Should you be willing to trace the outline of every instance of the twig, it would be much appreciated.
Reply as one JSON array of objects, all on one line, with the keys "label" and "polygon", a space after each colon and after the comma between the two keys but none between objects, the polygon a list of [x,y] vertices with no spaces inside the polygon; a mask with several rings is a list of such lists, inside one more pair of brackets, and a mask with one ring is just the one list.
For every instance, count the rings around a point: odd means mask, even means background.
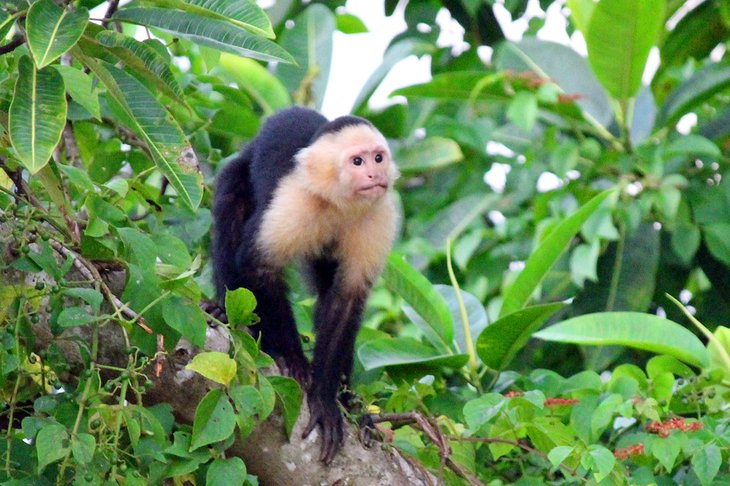
[{"label": "twig", "polygon": [[441,462],[458,475],[468,481],[471,486],[485,486],[483,483],[460,465],[451,459],[451,449],[448,443],[450,437],[445,436],[441,431],[437,424],[433,423],[431,419],[418,412],[408,412],[410,413],[389,414],[372,416],[373,423],[389,422],[408,423],[414,425],[423,432],[438,449]]},{"label": "twig", "polygon": [[63,138],[66,155],[66,158],[69,159],[74,167],[79,167],[80,155],[78,145],[76,142],[71,122],[69,120],[65,126],[63,132]]},{"label": "twig", "polygon": [[[108,8],[104,16],[104,20],[102,20],[102,26],[107,27],[109,23],[112,19],[111,18],[118,8],[119,4],[119,0],[110,0]],[[119,31],[118,24],[116,25]]]},{"label": "twig", "polygon": [[11,41],[4,45],[0,46],[0,55],[4,55],[13,51],[19,47],[25,42],[25,38],[21,35],[14,37]]},{"label": "twig", "polygon": [[111,291],[104,281],[93,264],[80,255],[65,246],[60,242],[52,238],[48,240],[52,248],[63,255],[71,258],[74,266],[85,278],[98,282],[100,286],[101,291],[117,310],[139,326],[147,333],[152,334],[153,332],[146,324],[143,317],[132,310],[117,297]]}]

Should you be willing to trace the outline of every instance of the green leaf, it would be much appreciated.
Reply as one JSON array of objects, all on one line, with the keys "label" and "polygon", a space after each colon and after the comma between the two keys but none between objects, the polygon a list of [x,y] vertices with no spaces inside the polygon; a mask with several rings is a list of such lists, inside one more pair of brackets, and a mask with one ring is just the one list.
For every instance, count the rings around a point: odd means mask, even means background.
[{"label": "green leaf", "polygon": [[154,0],[158,5],[172,7],[192,13],[202,17],[208,17],[229,22],[237,26],[248,30],[254,34],[273,39],[275,35],[270,21],[264,10],[254,2],[234,0]]},{"label": "green leaf", "polygon": [[700,451],[692,455],[691,463],[694,471],[703,486],[707,486],[711,485],[719,470],[722,464],[722,457],[721,452],[718,446],[711,443],[702,448]]},{"label": "green leaf", "polygon": [[570,18],[573,22],[576,28],[582,32],[585,37],[596,3],[592,0],[567,0],[566,4],[570,10]]},{"label": "green leaf", "polygon": [[219,352],[203,352],[194,356],[190,363],[185,367],[200,374],[206,378],[218,383],[228,386],[236,375],[237,369],[237,363],[225,353]]},{"label": "green leaf", "polygon": [[31,174],[35,174],[47,163],[60,139],[66,120],[67,107],[63,79],[59,73],[51,66],[37,71],[28,57],[24,55],[18,63],[18,75],[14,93],[9,112],[9,132],[12,143],[22,164]]},{"label": "green leaf", "polygon": [[691,332],[675,322],[653,315],[634,312],[607,312],[584,315],[570,319],[549,327],[535,334],[534,337],[549,341],[594,345],[623,345],[656,353],[670,355],[695,366],[704,367],[710,363],[707,351],[699,339]]},{"label": "green leaf", "polygon": [[215,459],[210,465],[206,474],[206,484],[213,485],[242,486],[245,482],[247,477],[247,473],[245,465],[242,459],[238,457],[232,457],[225,459]]},{"label": "green leaf", "polygon": [[162,56],[157,50],[146,42],[140,42],[131,37],[109,30],[104,30],[96,35],[96,41],[107,48],[124,63],[127,70],[136,77],[150,82],[165,95],[181,104],[186,105],[183,92],[169,66],[169,61]]},{"label": "green leaf", "polygon": [[294,19],[294,27],[281,33],[280,45],[291,54],[296,63],[276,66],[276,75],[283,83],[292,95],[296,104],[308,104],[313,101],[315,107],[320,108],[322,104],[329,77],[332,52],[332,36],[335,29],[335,20],[332,11],[323,5],[319,4],[312,4]]},{"label": "green leaf", "polygon": [[500,412],[504,408],[508,401],[508,399],[501,395],[496,393],[487,393],[474,400],[471,400],[464,405],[463,412],[464,418],[470,430],[476,431],[486,424]]},{"label": "green leaf", "polygon": [[90,323],[96,320],[96,318],[88,313],[85,309],[78,307],[67,307],[62,310],[57,319],[57,322],[60,327],[67,328],[82,326]]},{"label": "green leaf", "polygon": [[78,298],[83,300],[92,307],[95,311],[99,311],[101,305],[103,301],[103,295],[98,290],[91,288],[64,288],[61,293],[66,296]]},{"label": "green leaf", "polygon": [[277,61],[287,63],[293,63],[293,58],[287,52],[274,42],[254,35],[246,30],[226,21],[197,15],[182,11],[150,7],[143,8],[127,8],[117,11],[113,17],[117,20],[159,29],[174,36],[178,36],[221,51],[265,61]]},{"label": "green leaf", "polygon": [[667,160],[673,157],[687,157],[691,156],[702,157],[707,157],[713,159],[717,159],[722,156],[722,152],[715,143],[702,136],[691,134],[679,138],[671,142],[664,150],[663,157]]},{"label": "green leaf", "polygon": [[190,449],[191,452],[203,446],[227,439],[233,434],[235,427],[235,414],[232,405],[222,389],[216,388],[207,393],[205,397],[201,400],[196,409],[193,425]]},{"label": "green leaf", "polygon": [[557,446],[550,450],[547,456],[553,468],[558,468],[568,457],[574,451],[574,447],[568,446]]},{"label": "green leaf", "polygon": [[352,34],[367,33],[368,29],[360,18],[351,14],[345,13],[336,15],[336,22],[337,30],[346,34]]},{"label": "green leaf", "polygon": [[292,104],[292,101],[284,85],[261,64],[253,60],[224,53],[220,57],[219,66],[226,70],[240,88],[255,100],[264,111],[267,116]]},{"label": "green leaf", "polygon": [[202,198],[203,181],[196,161],[192,165],[187,155],[191,149],[185,145],[185,140],[181,129],[155,97],[136,79],[123,71],[103,61],[99,62],[82,55],[84,62],[105,85],[109,93],[124,111],[137,135],[146,143],[153,160],[186,205],[193,209],[197,208]]},{"label": "green leaf", "polygon": [[40,474],[44,467],[65,457],[69,450],[69,436],[65,426],[58,424],[49,424],[40,429],[35,438],[35,445],[37,453],[38,463],[38,471]]},{"label": "green leaf", "polygon": [[400,148],[396,153],[395,158],[398,162],[398,168],[404,173],[439,169],[453,164],[463,159],[463,155],[459,145],[453,140],[441,137],[430,137],[426,139],[418,141],[414,144],[406,147]]},{"label": "green leaf", "polygon": [[635,96],[641,85],[642,77],[650,49],[656,44],[664,22],[665,0],[602,0],[594,8],[585,37],[588,51],[588,59],[593,70],[600,82],[613,97],[622,103]]},{"label": "green leaf", "polygon": [[506,101],[512,98],[507,96],[503,87],[504,75],[481,71],[468,71],[462,72],[456,71],[442,74],[435,74],[430,82],[398,89],[391,95],[396,96],[404,96],[410,98],[419,98],[468,101],[475,100],[495,100]]},{"label": "green leaf", "polygon": [[177,296],[173,296],[162,302],[162,309],[163,317],[166,323],[186,338],[194,345],[201,348],[205,345],[206,338],[207,324],[204,314],[198,305],[187,299]]},{"label": "green leaf", "polygon": [[[433,286],[446,302],[454,322],[460,323],[454,326],[454,339],[452,348],[457,352],[468,352],[467,344],[461,319],[459,304],[455,288],[449,285],[444,285],[438,284]],[[483,304],[476,296],[460,288],[460,293],[466,312],[471,335],[477,336],[488,326],[488,317]],[[414,314],[409,314],[407,307],[405,310],[409,318],[414,321],[420,317]]]},{"label": "green leaf", "polygon": [[716,223],[712,224],[703,225],[702,229],[708,248],[713,256],[727,265],[730,265],[730,223]]},{"label": "green leaf", "polygon": [[84,108],[97,120],[101,119],[99,99],[98,93],[94,86],[91,76],[79,69],[69,66],[59,65],[55,65],[54,68],[59,71],[63,78],[66,90],[73,100],[80,104]]},{"label": "green leaf", "polygon": [[391,339],[375,339],[366,343],[358,349],[357,354],[365,369],[370,370],[390,366],[417,365],[433,367],[440,367],[461,368],[468,360],[468,354],[457,354],[443,353],[412,338],[403,337]]},{"label": "green leaf", "polygon": [[608,196],[615,192],[612,190],[607,190],[594,197],[572,215],[564,220],[547,235],[526,262],[525,266],[511,286],[505,291],[500,317],[516,311],[524,307],[529,298],[562,254],[569,246],[571,241],[591,214],[595,211]]},{"label": "green leaf", "polygon": [[26,21],[27,40],[36,65],[40,69],[49,64],[73,47],[82,35],[89,19],[88,9],[82,7],[72,11],[60,8],[51,0],[38,0],[29,8]]},{"label": "green leaf", "polygon": [[86,433],[80,433],[71,441],[71,447],[74,459],[81,464],[89,464],[93,459],[96,446],[96,440],[94,436]]},{"label": "green leaf", "polygon": [[538,116],[538,104],[537,97],[532,93],[525,91],[521,91],[515,95],[509,105],[506,114],[507,118],[514,124],[525,132],[530,133],[534,126]]},{"label": "green leaf", "polygon": [[453,339],[453,321],[446,302],[427,279],[415,269],[400,255],[393,253],[389,257],[383,273],[385,284],[394,292],[403,298],[429,326],[421,330],[440,352],[447,352]]},{"label": "green leaf", "polygon": [[254,322],[253,313],[256,307],[257,303],[256,299],[252,292],[244,288],[240,288],[235,290],[226,290],[225,301],[225,308],[228,322],[232,324],[240,324],[247,325]]},{"label": "green leaf", "polygon": [[303,393],[297,382],[289,377],[279,376],[273,376],[268,378],[275,391],[283,410],[284,422],[286,432],[288,437],[290,436],[299,414],[303,397]]},{"label": "green leaf", "polygon": [[[710,63],[709,65],[693,74],[690,78],[684,81],[670,93],[661,107],[657,121],[658,126],[671,126],[684,115],[719,92],[730,86],[730,66],[722,63]],[[696,31],[691,34],[696,36]]]},{"label": "green leaf", "polygon": [[581,465],[587,469],[592,470],[596,481],[599,482],[606,478],[610,474],[614,467],[616,462],[616,459],[611,451],[600,445],[593,444],[589,446],[587,454],[583,454],[581,460]]},{"label": "green leaf", "polygon": [[483,363],[495,370],[502,370],[506,368],[520,349],[526,344],[534,332],[552,315],[566,305],[560,302],[527,307],[502,317],[487,327],[478,337],[476,343],[476,351]]},{"label": "green leaf", "polygon": [[656,438],[651,445],[651,453],[669,473],[671,472],[678,456],[681,450],[681,445],[677,435],[670,435],[669,437],[663,438]]}]

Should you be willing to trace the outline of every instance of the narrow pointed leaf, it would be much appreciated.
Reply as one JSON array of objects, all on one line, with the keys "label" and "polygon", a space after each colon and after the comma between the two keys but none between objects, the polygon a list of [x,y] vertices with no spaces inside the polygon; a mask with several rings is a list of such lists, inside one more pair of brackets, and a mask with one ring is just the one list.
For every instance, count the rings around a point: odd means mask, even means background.
[{"label": "narrow pointed leaf", "polygon": [[505,316],[522,308],[535,290],[548,273],[550,269],[568,247],[573,237],[580,231],[581,227],[589,217],[614,190],[607,190],[597,195],[585,204],[577,211],[558,225],[540,244],[527,261],[524,268],[510,287],[505,291],[500,317]]},{"label": "narrow pointed leaf", "polygon": [[502,370],[506,368],[519,350],[526,344],[534,332],[555,312],[566,305],[559,302],[528,307],[514,312],[499,319],[484,329],[476,340],[476,352],[486,365],[495,370]]},{"label": "narrow pointed leaf", "polygon": [[468,360],[468,354],[456,354],[440,353],[434,348],[411,338],[395,338],[393,339],[376,339],[368,342],[359,348],[357,354],[365,369],[368,370],[390,366],[419,365],[436,367],[443,366],[453,368],[459,368],[465,365]]},{"label": "narrow pointed leaf", "polygon": [[674,322],[654,315],[634,312],[607,312],[584,315],[567,320],[540,331],[533,336],[548,341],[593,345],[623,345],[656,353],[670,355],[695,366],[706,367],[709,363],[709,356],[707,350],[697,336],[682,326]]},{"label": "narrow pointed leaf", "polygon": [[603,0],[596,5],[590,18],[588,30],[585,34],[589,61],[597,77],[609,93],[616,99],[623,102],[634,96],[641,85],[642,77],[650,49],[656,44],[664,22],[665,0]]},{"label": "narrow pointed leaf", "polygon": [[294,19],[295,24],[292,29],[284,31],[281,37],[281,46],[291,53],[297,64],[279,65],[276,70],[276,75],[284,84],[292,95],[296,103],[307,104],[310,100],[314,101],[316,107],[321,107],[329,77],[332,52],[332,36],[337,24],[331,9],[319,4],[312,4],[303,12]]},{"label": "narrow pointed leaf", "polygon": [[402,256],[395,254],[390,254],[383,275],[384,281],[388,287],[403,298],[423,320],[428,326],[421,329],[428,340],[441,351],[447,351],[453,339],[453,322],[448,306],[443,298],[426,278],[404,260]]},{"label": "narrow pointed leaf", "polygon": [[52,66],[37,71],[29,57],[25,56],[19,60],[19,73],[12,102],[9,111],[9,130],[11,141],[23,166],[32,174],[38,172],[49,160],[61,136],[65,124],[67,108],[63,78]]},{"label": "narrow pointed leaf", "polygon": [[197,15],[204,16],[226,21],[248,30],[254,34],[273,39],[275,35],[270,21],[264,10],[253,1],[228,0],[156,0],[156,4],[190,12]]},{"label": "narrow pointed leaf", "polygon": [[133,38],[114,31],[106,30],[97,34],[96,39],[99,43],[109,48],[111,52],[123,62],[128,70],[137,77],[148,80],[164,94],[181,104],[185,104],[182,89],[175,78],[166,60],[151,46],[138,41]]},{"label": "narrow pointed leaf", "polygon": [[189,163],[186,155],[189,151],[180,128],[154,96],[135,78],[123,71],[103,61],[99,62],[84,56],[84,64],[88,66],[107,88],[108,92],[125,112],[134,130],[145,142],[155,163],[187,206],[195,210],[201,201],[203,181],[197,165]]},{"label": "narrow pointed leaf", "polygon": [[74,46],[82,34],[89,19],[88,9],[80,8],[73,12],[59,7],[51,0],[39,0],[30,7],[26,20],[27,40],[36,65],[39,69],[49,64]]},{"label": "narrow pointed leaf", "polygon": [[174,36],[178,36],[209,47],[234,54],[266,61],[278,61],[286,63],[292,63],[293,59],[283,48],[271,41],[252,34],[246,30],[226,21],[208,17],[204,17],[183,11],[149,7],[145,8],[129,8],[118,11],[113,19],[159,29]]}]

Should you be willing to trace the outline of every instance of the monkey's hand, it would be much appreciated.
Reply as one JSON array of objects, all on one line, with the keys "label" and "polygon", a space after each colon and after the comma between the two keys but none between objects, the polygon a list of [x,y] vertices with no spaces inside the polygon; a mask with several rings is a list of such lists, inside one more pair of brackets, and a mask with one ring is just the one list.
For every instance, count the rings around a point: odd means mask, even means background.
[{"label": "monkey's hand", "polygon": [[325,464],[329,464],[332,460],[344,442],[344,425],[342,415],[335,401],[327,402],[311,393],[307,395],[310,413],[310,419],[308,424],[303,433],[302,438],[308,437],[311,432],[319,425],[322,436],[321,450],[319,459]]}]

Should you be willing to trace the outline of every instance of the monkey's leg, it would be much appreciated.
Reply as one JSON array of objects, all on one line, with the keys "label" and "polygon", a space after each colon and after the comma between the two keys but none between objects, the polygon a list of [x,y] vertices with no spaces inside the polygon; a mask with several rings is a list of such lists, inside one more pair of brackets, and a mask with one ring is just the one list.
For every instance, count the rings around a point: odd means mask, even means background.
[{"label": "monkey's leg", "polygon": [[317,338],[314,353],[312,386],[308,394],[308,402],[310,410],[310,420],[302,436],[307,437],[319,424],[322,434],[322,448],[319,459],[328,464],[334,458],[344,439],[344,429],[343,418],[337,403],[337,394],[341,384],[350,377],[345,375],[352,367],[355,339],[361,319],[366,298],[366,292],[356,293],[347,291],[335,285],[319,298],[315,311],[315,321],[317,329]]}]

